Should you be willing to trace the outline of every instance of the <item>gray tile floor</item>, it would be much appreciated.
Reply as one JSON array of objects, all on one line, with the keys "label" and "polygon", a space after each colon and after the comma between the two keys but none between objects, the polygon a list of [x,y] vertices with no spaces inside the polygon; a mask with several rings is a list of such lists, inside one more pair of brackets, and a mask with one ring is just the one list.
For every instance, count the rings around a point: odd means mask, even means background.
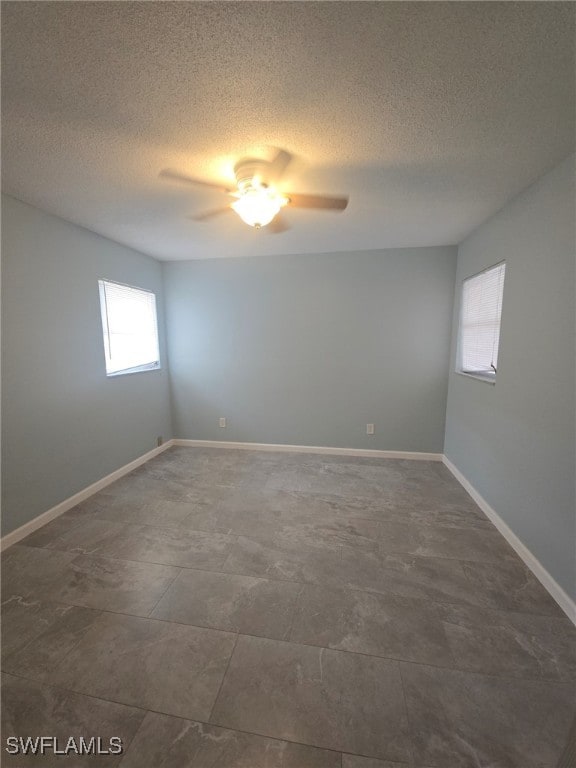
[{"label": "gray tile floor", "polygon": [[[554,768],[566,743],[575,708],[576,630],[445,468],[440,463],[214,449],[173,448],[7,550],[3,558],[3,734],[122,737],[125,755],[96,758],[99,763],[127,768],[539,768]],[[4,766],[72,765],[69,757],[6,757]],[[74,765],[93,764],[94,759],[82,757]]]}]

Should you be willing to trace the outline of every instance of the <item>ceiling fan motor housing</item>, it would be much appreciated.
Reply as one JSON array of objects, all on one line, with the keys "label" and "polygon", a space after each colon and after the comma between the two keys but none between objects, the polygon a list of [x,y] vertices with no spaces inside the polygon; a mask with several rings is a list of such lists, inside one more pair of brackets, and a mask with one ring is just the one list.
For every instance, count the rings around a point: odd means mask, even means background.
[{"label": "ceiling fan motor housing", "polygon": [[269,163],[264,160],[254,159],[245,159],[240,161],[235,165],[234,170],[238,187],[241,190],[253,185],[254,179],[258,179],[261,186],[267,187],[270,183],[269,174]]}]

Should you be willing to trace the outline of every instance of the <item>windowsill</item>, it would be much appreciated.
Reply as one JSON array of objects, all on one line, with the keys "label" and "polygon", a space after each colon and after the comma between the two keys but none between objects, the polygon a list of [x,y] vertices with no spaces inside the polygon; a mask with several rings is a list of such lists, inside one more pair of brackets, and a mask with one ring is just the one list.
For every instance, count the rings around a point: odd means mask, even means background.
[{"label": "windowsill", "polygon": [[462,371],[456,370],[455,373],[461,376],[483,382],[493,386],[495,385],[495,378],[490,378],[475,374],[467,373]]},{"label": "windowsill", "polygon": [[161,370],[161,366],[159,364],[155,365],[150,365],[140,366],[124,370],[106,374],[107,378],[114,378],[122,376],[135,374],[140,373],[153,371],[157,371]]}]

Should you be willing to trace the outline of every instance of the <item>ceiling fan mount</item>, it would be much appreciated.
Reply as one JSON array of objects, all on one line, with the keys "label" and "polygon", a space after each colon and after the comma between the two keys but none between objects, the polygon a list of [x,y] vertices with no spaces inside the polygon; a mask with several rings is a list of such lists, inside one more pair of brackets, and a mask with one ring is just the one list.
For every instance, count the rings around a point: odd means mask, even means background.
[{"label": "ceiling fan mount", "polygon": [[343,211],[347,206],[349,198],[287,193],[278,188],[281,177],[292,157],[285,150],[279,150],[273,160],[250,158],[241,159],[234,167],[237,188],[232,189],[222,184],[201,180],[167,169],[161,172],[160,176],[219,189],[232,197],[236,200],[224,207],[191,217],[197,221],[204,221],[231,210],[235,211],[245,223],[257,229],[269,225],[269,232],[278,233],[289,228],[279,215],[282,208],[289,207],[323,210]]}]

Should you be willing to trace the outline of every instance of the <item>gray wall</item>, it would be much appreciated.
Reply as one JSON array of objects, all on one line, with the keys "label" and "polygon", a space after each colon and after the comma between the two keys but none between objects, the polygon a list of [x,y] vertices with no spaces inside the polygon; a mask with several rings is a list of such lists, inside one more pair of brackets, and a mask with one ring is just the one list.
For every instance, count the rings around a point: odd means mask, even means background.
[{"label": "gray wall", "polygon": [[[456,247],[445,247],[296,256],[172,262],[164,265],[175,437],[186,438],[437,452],[443,449],[450,330],[456,257]],[[376,435],[366,436],[366,423],[376,424]],[[227,429],[217,427],[220,415],[228,419]]]},{"label": "gray wall", "polygon": [[[157,436],[171,437],[170,405],[163,325],[161,267],[158,262],[13,199],[2,196],[2,328],[3,332],[2,437],[3,529],[4,535],[114,470],[155,447]],[[97,278],[107,278],[156,291],[161,325],[161,357],[163,369],[113,378],[106,378]]]},{"label": "gray wall", "polygon": [[546,175],[468,237],[459,248],[452,361],[454,357],[461,280],[501,260],[507,260],[497,380],[495,386],[451,373],[448,399],[445,453],[567,592],[575,595],[575,301],[574,160],[573,156]]}]

